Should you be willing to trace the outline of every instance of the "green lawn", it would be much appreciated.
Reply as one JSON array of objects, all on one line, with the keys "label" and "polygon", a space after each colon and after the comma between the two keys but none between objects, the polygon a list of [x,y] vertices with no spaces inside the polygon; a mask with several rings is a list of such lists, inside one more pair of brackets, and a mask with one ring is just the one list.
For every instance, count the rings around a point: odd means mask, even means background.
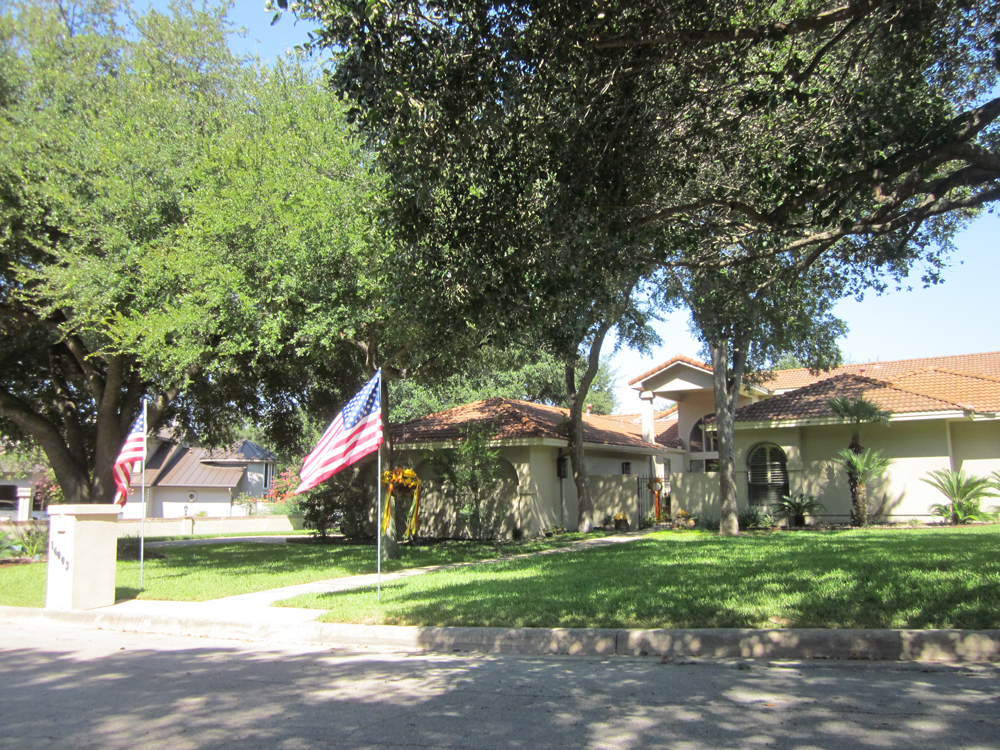
[{"label": "green lawn", "polygon": [[[117,571],[117,599],[131,598],[184,601],[201,601],[331,578],[376,572],[376,547],[365,545],[321,545],[305,543],[274,544],[222,542],[218,544],[162,548],[148,550],[164,555],[164,559],[146,559],[144,573],[145,590],[139,591],[139,565],[137,561],[119,561]],[[489,544],[464,542],[447,542],[425,546],[401,546],[401,560],[383,562],[384,571],[516,554],[564,546],[584,537],[580,535],[568,534],[549,539],[524,543]],[[44,606],[45,563],[0,567],[0,605],[19,606]]]},{"label": "green lawn", "polygon": [[736,539],[695,532],[661,532],[627,544],[431,574],[383,585],[381,605],[376,605],[372,591],[297,597],[284,605],[328,609],[326,621],[447,626],[668,628],[673,627],[774,627],[775,621],[790,627],[865,628],[1000,628],[1000,525],[961,528],[746,534]]},{"label": "green lawn", "polygon": [[0,567],[0,605],[9,606],[34,607],[41,607],[45,606],[46,566],[43,562],[17,565],[7,565]]}]

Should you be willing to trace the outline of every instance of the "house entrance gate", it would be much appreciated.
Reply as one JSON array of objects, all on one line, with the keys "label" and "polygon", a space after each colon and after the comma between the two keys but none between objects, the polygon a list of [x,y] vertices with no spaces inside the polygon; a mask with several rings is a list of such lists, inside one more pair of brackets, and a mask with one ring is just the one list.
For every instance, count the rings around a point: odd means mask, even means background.
[{"label": "house entrance gate", "polygon": [[[638,517],[635,521],[633,528],[641,527],[643,519],[655,513],[655,495],[651,485],[652,481],[657,478],[653,476],[637,476],[637,495]],[[661,522],[669,522],[672,518],[670,496],[670,487],[668,479],[661,479],[662,485],[660,492]]]}]

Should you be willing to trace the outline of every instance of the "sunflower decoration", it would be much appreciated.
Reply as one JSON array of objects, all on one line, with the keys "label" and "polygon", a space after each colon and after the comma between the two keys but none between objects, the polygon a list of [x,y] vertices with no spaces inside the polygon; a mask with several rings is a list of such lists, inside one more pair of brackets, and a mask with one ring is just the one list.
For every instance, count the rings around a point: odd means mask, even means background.
[{"label": "sunflower decoration", "polygon": [[391,515],[391,500],[393,496],[404,497],[413,494],[413,501],[405,533],[405,539],[412,539],[418,528],[418,515],[420,499],[421,481],[414,470],[407,468],[399,467],[383,472],[382,482],[387,488],[382,520],[382,534],[384,535],[387,531]]}]

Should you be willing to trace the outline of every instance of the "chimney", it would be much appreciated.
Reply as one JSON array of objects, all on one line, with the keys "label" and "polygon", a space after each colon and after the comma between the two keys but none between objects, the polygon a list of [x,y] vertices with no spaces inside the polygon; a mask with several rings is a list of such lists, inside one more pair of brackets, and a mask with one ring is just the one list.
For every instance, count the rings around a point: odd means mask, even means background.
[{"label": "chimney", "polygon": [[593,409],[593,405],[591,404],[587,404],[586,407],[586,412],[587,414],[591,414]]}]

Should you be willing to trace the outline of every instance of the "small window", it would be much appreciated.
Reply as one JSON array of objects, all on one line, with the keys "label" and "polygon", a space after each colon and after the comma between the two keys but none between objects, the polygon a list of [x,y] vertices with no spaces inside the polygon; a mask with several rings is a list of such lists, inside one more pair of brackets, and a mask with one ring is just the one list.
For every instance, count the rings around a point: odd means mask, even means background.
[{"label": "small window", "polygon": [[269,463],[264,463],[264,472],[263,489],[266,490],[270,489],[273,480],[274,466]]},{"label": "small window", "polygon": [[0,510],[17,510],[18,499],[17,495],[18,487],[15,485],[0,485]]},{"label": "small window", "polygon": [[718,472],[719,468],[719,459],[705,459],[705,472]]},{"label": "small window", "polygon": [[690,462],[690,473],[705,473],[705,461],[701,459],[691,459]]},{"label": "small window", "polygon": [[631,462],[622,462],[622,475],[631,475]]}]

